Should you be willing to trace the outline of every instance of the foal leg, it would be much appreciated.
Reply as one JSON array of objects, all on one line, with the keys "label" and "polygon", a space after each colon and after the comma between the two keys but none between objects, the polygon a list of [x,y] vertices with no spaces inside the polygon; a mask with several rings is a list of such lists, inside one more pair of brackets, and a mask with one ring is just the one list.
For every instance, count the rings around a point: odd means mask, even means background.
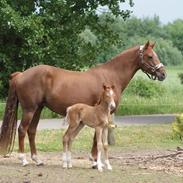
[{"label": "foal leg", "polygon": [[78,125],[77,123],[71,123],[70,121],[71,125],[69,125],[69,126],[63,137],[63,168],[70,168],[72,167],[71,158],[71,144],[69,148],[69,145],[70,139],[72,135],[73,132],[77,129]]},{"label": "foal leg", "polygon": [[19,160],[21,160],[23,166],[25,166],[28,164],[28,160],[27,162],[26,157],[24,153],[24,140],[27,130],[29,126],[29,124],[30,124],[34,114],[34,110],[29,110],[31,111],[23,111],[23,116],[20,124],[18,130],[19,147]]},{"label": "foal leg", "polygon": [[112,168],[109,162],[108,153],[108,127],[107,127],[103,129],[103,134],[102,135],[103,139],[104,153],[105,161],[105,165],[106,165],[108,170],[112,170]]},{"label": "foal leg", "polygon": [[104,171],[103,170],[102,166],[103,167],[101,160],[102,149],[103,147],[102,140],[102,136],[103,128],[99,127],[98,127],[94,130],[96,130],[96,134],[97,144],[97,152],[98,150],[97,157],[97,167],[100,172]]},{"label": "foal leg", "polygon": [[78,127],[77,125],[77,127],[70,135],[69,141],[68,144],[68,167],[71,168],[72,168],[71,155],[71,151],[72,143],[74,139],[80,131],[84,126],[83,122],[82,124],[81,122]]},{"label": "foal leg", "polygon": [[42,107],[39,107],[36,111],[31,122],[31,124],[30,124],[27,132],[28,132],[29,141],[31,153],[31,157],[34,162],[35,162],[37,166],[43,165],[43,163],[37,156],[37,152],[35,142],[36,131],[40,116],[42,109]]},{"label": "foal leg", "polygon": [[93,138],[93,143],[91,153],[91,157],[90,158],[92,162],[92,168],[97,168],[97,143],[96,134],[96,130]]}]

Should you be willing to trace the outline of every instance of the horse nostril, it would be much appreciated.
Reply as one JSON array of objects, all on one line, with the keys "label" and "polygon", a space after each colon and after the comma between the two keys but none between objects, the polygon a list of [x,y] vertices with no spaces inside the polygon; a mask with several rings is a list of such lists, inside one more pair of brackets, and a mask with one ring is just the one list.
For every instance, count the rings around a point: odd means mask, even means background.
[{"label": "horse nostril", "polygon": [[166,73],[163,73],[162,75],[165,79],[166,77]]}]

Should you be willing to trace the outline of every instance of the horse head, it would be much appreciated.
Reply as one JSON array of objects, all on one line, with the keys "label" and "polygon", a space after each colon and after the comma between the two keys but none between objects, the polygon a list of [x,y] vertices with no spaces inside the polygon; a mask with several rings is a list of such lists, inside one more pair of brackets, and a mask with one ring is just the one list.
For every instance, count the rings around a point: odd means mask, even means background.
[{"label": "horse head", "polygon": [[147,76],[151,79],[156,80],[156,77],[159,81],[163,81],[166,77],[166,73],[164,67],[164,66],[160,61],[156,53],[153,49],[155,45],[155,42],[154,44],[150,44],[150,43],[148,40],[147,43],[145,45],[141,46],[140,47],[140,68],[143,72],[147,74]]}]

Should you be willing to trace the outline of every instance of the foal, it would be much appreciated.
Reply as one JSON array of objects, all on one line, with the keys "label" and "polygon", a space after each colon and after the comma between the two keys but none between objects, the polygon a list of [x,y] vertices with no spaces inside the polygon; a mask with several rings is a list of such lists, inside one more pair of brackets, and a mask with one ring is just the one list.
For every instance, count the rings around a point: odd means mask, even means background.
[{"label": "foal", "polygon": [[98,152],[97,157],[97,167],[99,171],[103,171],[103,165],[101,161],[101,152],[104,147],[105,162],[107,169],[112,170],[112,168],[109,162],[108,157],[108,140],[107,138],[108,130],[110,110],[115,108],[114,95],[114,91],[113,93],[114,86],[109,86],[103,85],[103,91],[102,93],[99,101],[95,106],[91,106],[84,104],[79,103],[71,106],[67,109],[66,121],[68,122],[69,126],[63,137],[63,151],[64,149],[63,158],[63,168],[70,168],[72,167],[71,158],[71,145],[73,140],[82,128],[86,125],[95,129],[97,141],[97,148]]}]

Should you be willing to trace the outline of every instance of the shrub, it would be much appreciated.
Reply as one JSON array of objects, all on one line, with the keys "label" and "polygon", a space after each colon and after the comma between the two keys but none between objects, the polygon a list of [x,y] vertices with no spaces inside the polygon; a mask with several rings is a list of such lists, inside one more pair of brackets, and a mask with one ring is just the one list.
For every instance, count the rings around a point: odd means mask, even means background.
[{"label": "shrub", "polygon": [[160,83],[150,80],[145,79],[141,77],[137,77],[139,78],[132,80],[128,87],[126,92],[128,93],[126,94],[130,94],[134,95],[135,94],[141,97],[144,97],[149,98],[157,96],[161,94],[161,96],[164,92],[165,94],[165,89]]},{"label": "shrub", "polygon": [[178,65],[182,63],[183,57],[181,53],[182,52],[177,49],[179,48],[174,47],[172,41],[168,40],[160,39],[156,40],[158,41],[156,47],[155,46],[155,51],[156,51],[159,57],[159,58],[164,65]]},{"label": "shrub", "polygon": [[173,131],[175,135],[178,135],[181,139],[183,136],[183,113],[181,114],[178,116],[177,116],[175,120],[172,124]]},{"label": "shrub", "polygon": [[183,73],[179,73],[178,76],[180,80],[181,84],[183,84]]}]

